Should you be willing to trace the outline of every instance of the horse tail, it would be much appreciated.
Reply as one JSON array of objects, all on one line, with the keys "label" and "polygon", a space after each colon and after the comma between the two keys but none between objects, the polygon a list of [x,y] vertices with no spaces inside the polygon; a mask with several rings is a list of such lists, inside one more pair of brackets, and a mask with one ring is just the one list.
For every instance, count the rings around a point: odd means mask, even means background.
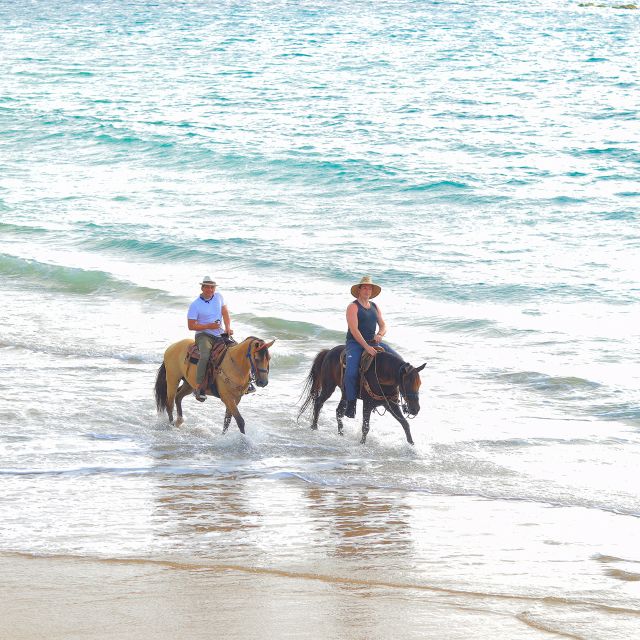
[{"label": "horse tail", "polygon": [[314,360],[310,371],[305,381],[303,389],[299,401],[304,398],[303,403],[298,413],[297,419],[304,415],[311,404],[318,398],[322,386],[321,371],[322,365],[330,349],[324,349],[317,354]]},{"label": "horse tail", "polygon": [[167,390],[166,369],[163,361],[158,371],[155,383],[155,395],[156,405],[158,413],[164,412],[167,408]]}]

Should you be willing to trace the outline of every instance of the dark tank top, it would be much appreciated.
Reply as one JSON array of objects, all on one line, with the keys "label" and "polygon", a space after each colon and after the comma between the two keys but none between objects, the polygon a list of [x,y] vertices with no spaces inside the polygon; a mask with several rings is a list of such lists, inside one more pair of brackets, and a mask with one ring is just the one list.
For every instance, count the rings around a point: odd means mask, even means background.
[{"label": "dark tank top", "polygon": [[[372,342],[376,332],[377,324],[377,308],[374,302],[370,302],[371,307],[367,309],[360,304],[358,300],[354,300],[358,308],[358,328],[366,342]],[[347,330],[346,341],[356,341],[350,330]]]}]

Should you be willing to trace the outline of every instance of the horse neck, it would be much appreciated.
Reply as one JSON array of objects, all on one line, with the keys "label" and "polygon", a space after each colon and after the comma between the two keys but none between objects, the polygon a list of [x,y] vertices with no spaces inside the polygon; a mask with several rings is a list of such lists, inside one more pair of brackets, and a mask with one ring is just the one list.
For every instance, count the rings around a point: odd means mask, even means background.
[{"label": "horse neck", "polygon": [[250,367],[250,363],[249,358],[246,357],[251,338],[247,338],[242,342],[236,345],[230,346],[227,351],[226,358],[229,358],[238,372],[245,376],[249,375]]},{"label": "horse neck", "polygon": [[381,383],[388,385],[397,385],[399,381],[399,373],[401,368],[405,363],[402,359],[391,354],[384,354],[380,353],[373,362],[377,364],[376,371]]}]

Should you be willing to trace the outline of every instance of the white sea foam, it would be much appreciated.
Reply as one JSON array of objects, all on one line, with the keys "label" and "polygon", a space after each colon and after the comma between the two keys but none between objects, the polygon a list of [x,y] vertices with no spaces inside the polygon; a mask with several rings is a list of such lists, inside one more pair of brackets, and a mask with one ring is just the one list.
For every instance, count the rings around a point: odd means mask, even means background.
[{"label": "white sea foam", "polygon": [[[637,170],[636,137],[638,69],[637,15],[630,10],[548,3],[467,5],[400,2],[260,5],[199,2],[183,5],[109,2],[95,3],[0,3],[4,63],[0,68],[0,126],[4,152],[0,161],[0,474],[2,485],[0,551],[183,559],[197,557],[337,577],[346,576],[524,598],[569,599],[579,611],[586,591],[597,610],[589,620],[593,638],[612,638],[608,605],[640,611],[635,575],[640,499],[632,479],[638,466],[640,413]],[[350,285],[367,272],[380,282],[389,341],[414,365],[423,363],[420,413],[412,422],[413,448],[392,416],[374,414],[366,446],[360,446],[361,413],[337,436],[335,393],[322,410],[318,432],[296,418],[304,380],[318,350],[343,342]],[[185,424],[178,429],[154,413],[153,386],[166,346],[189,335],[185,312],[205,273],[215,278],[232,314],[236,335],[274,338],[269,385],[239,403],[247,431],[221,434],[225,410],[218,400],[184,400]],[[509,610],[529,633],[579,634],[574,609],[538,604]]]}]

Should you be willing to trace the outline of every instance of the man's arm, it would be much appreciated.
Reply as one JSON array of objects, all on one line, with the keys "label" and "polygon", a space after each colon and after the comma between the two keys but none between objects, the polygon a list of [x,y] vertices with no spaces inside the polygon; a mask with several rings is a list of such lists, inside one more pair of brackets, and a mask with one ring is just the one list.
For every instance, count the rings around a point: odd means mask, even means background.
[{"label": "man's arm", "polygon": [[[217,329],[221,327],[220,321],[209,323],[200,323],[194,319],[188,319],[188,326],[189,330],[196,331],[202,331],[208,329]],[[223,313],[224,316],[224,310]]]},{"label": "man's arm", "polygon": [[229,312],[227,306],[223,304],[222,309],[222,313],[225,329],[225,333],[232,336],[233,332],[231,326],[231,321]]}]

